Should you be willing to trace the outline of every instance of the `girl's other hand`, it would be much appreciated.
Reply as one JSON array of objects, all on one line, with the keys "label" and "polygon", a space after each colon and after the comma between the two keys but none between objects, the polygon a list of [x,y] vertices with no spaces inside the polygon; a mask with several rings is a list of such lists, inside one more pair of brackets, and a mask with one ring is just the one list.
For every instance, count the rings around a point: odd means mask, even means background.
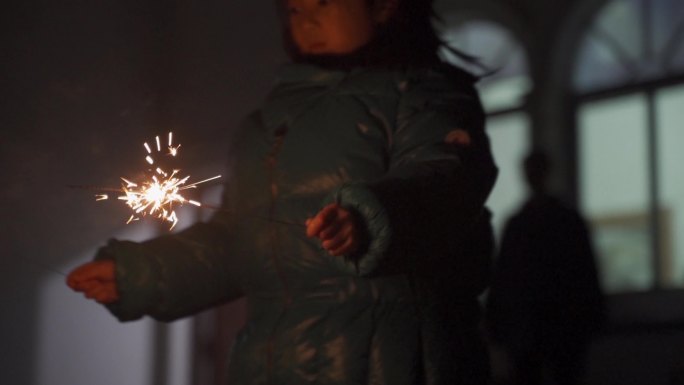
[{"label": "girl's other hand", "polygon": [[338,256],[351,254],[357,251],[360,241],[359,231],[355,216],[348,210],[342,207],[337,202],[326,206],[313,217],[306,220],[306,233],[309,238],[315,237],[320,239],[322,246],[327,252],[333,256]]},{"label": "girl's other hand", "polygon": [[75,291],[84,293],[87,298],[92,299],[102,304],[106,304],[116,302],[119,298],[115,277],[115,263],[110,260],[103,260],[86,263],[78,267],[68,274],[67,279],[67,285]]}]

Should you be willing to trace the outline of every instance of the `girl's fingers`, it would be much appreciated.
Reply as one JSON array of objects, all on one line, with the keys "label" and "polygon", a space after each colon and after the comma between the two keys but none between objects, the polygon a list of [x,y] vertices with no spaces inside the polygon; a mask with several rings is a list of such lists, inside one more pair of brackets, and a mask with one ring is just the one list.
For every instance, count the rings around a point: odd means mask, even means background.
[{"label": "girl's fingers", "polygon": [[90,262],[80,266],[72,271],[67,277],[67,285],[75,290],[79,290],[84,282],[93,281],[113,281],[115,278],[115,265],[113,261],[109,260],[105,260],[101,261]]},{"label": "girl's fingers", "polygon": [[329,251],[338,248],[347,241],[350,237],[353,230],[351,225],[347,223],[341,229],[326,240],[325,239],[322,243],[323,248]]},{"label": "girl's fingers", "polygon": [[94,299],[95,297],[100,291],[98,288],[89,288],[91,289],[83,290],[83,292],[84,296],[89,299]]},{"label": "girl's fingers", "polygon": [[344,222],[337,220],[330,222],[326,227],[322,229],[318,235],[318,238],[323,241],[329,240],[335,237],[340,233],[342,228],[345,224]]},{"label": "girl's fingers", "polygon": [[328,227],[324,229],[320,232],[319,237],[322,240],[326,240],[330,239],[334,237],[345,228],[353,227],[353,217],[349,211],[337,205],[336,210],[336,215],[333,221],[329,225]]},{"label": "girl's fingers", "polygon": [[87,280],[89,281],[85,281],[79,282],[79,291],[87,292],[91,292],[96,290],[103,284],[99,281],[95,280]]},{"label": "girl's fingers", "polygon": [[103,290],[106,294],[107,299],[118,300],[119,296],[117,288],[115,282],[109,282],[104,285],[103,286]]},{"label": "girl's fingers", "polygon": [[115,283],[93,283],[95,284],[87,285],[87,289],[83,290],[85,297],[91,299],[92,299],[100,303],[108,303],[115,302],[119,298]]},{"label": "girl's fingers", "polygon": [[322,241],[321,246],[333,256],[350,254],[356,251],[358,247],[358,238],[357,231],[353,215],[347,210],[336,204],[330,204],[322,209],[315,217],[311,218],[306,221],[306,232],[308,237],[317,237]]},{"label": "girl's fingers", "polygon": [[100,284],[101,284],[100,281],[90,280],[88,281],[79,281],[70,286],[74,291],[83,292],[87,292],[93,290]]},{"label": "girl's fingers", "polygon": [[81,292],[88,298],[104,304],[114,302],[119,299],[115,279],[115,265],[113,261],[107,260],[87,263],[73,270],[67,277],[67,285],[76,291]]},{"label": "girl's fingers", "polygon": [[108,294],[107,290],[101,287],[98,289],[88,293],[87,297],[92,299],[98,302],[102,302],[102,300],[106,299],[108,295]]},{"label": "girl's fingers", "polygon": [[340,247],[330,251],[330,254],[334,256],[339,256],[354,253],[358,247],[358,243],[355,237],[349,237]]},{"label": "girl's fingers", "polygon": [[83,288],[81,291],[89,298],[93,298],[99,293],[105,290],[105,285],[102,283],[98,281],[88,281],[87,283],[83,284]]},{"label": "girl's fingers", "polygon": [[116,297],[109,296],[96,300],[100,303],[104,305],[104,304],[108,304],[113,303],[118,301],[118,297]]},{"label": "girl's fingers", "polygon": [[109,290],[102,290],[95,295],[94,298],[96,301],[102,304],[107,304],[115,302],[118,300],[118,296],[115,291]]},{"label": "girl's fingers", "polygon": [[307,221],[306,233],[308,237],[318,237],[320,232],[330,224],[335,218],[337,214],[337,204],[331,204],[326,206],[314,217]]}]

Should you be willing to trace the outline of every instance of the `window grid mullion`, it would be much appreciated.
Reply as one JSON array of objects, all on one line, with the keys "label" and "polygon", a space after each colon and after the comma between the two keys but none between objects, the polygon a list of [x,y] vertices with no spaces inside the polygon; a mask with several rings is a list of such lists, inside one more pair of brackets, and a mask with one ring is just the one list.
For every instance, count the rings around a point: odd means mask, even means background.
[{"label": "window grid mullion", "polygon": [[647,63],[648,62],[655,58],[655,53],[653,41],[652,20],[652,8],[650,2],[647,0],[642,0],[641,3],[642,13],[641,11],[642,19],[642,29],[643,57]]},{"label": "window grid mullion", "polygon": [[656,89],[649,89],[646,91],[647,111],[647,124],[648,146],[649,178],[650,216],[651,250],[651,257],[654,275],[653,289],[658,290],[663,288],[664,275],[663,266],[661,245],[660,238],[661,233],[660,222],[659,197],[659,177],[657,152],[657,129],[658,127],[655,98]]}]

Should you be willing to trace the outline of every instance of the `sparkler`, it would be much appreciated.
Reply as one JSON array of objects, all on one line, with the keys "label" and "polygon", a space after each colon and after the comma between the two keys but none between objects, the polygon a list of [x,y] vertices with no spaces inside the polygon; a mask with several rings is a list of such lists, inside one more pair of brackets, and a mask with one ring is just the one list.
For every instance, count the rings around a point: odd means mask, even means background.
[{"label": "sparkler", "polygon": [[171,223],[169,230],[173,229],[179,221],[175,209],[187,203],[197,206],[203,206],[200,202],[185,198],[180,192],[189,189],[194,189],[200,184],[220,178],[219,175],[196,182],[187,184],[190,175],[179,177],[180,169],[174,169],[167,173],[155,160],[154,156],[161,154],[172,157],[176,157],[181,146],[173,144],[173,132],[168,132],[167,146],[163,146],[159,136],[155,137],[154,150],[146,141],[143,145],[146,151],[145,160],[149,166],[145,173],[145,179],[141,181],[134,181],[121,177],[122,185],[120,189],[91,187],[85,186],[71,186],[74,187],[98,189],[101,193],[95,195],[96,201],[108,200],[110,195],[103,192],[114,192],[123,193],[116,198],[125,202],[133,211],[126,223],[130,223],[148,215]]},{"label": "sparkler", "polygon": [[[121,188],[103,187],[88,185],[67,185],[72,188],[97,191],[94,197],[96,201],[110,200],[110,193],[118,193],[117,199],[125,202],[133,211],[126,224],[136,221],[148,215],[171,223],[170,231],[176,226],[178,219],[175,209],[186,203],[205,208],[222,211],[228,211],[216,206],[204,205],[197,201],[185,198],[180,192],[189,189],[195,189],[200,184],[220,178],[219,175],[188,184],[189,176],[179,177],[180,169],[174,169],[170,172],[165,171],[155,160],[154,155],[161,154],[175,158],[179,152],[180,144],[173,145],[173,133],[169,131],[167,145],[163,147],[159,136],[155,136],[154,148],[146,142],[142,144],[146,152],[145,160],[148,165],[142,181],[134,181],[120,176],[122,183]],[[257,216],[257,218],[284,225],[288,225],[306,228],[305,224],[286,221],[268,217]]]}]

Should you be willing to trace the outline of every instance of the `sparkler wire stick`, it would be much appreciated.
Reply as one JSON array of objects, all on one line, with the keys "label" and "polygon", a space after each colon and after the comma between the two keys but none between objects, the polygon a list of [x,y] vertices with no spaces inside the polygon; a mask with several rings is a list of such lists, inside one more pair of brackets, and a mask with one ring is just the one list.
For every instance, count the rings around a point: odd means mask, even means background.
[{"label": "sparkler wire stick", "polygon": [[65,186],[68,188],[86,190],[92,191],[107,192],[122,192],[121,188],[104,187],[92,185],[80,185],[70,184]]},{"label": "sparkler wire stick", "polygon": [[199,184],[203,183],[220,178],[221,176],[219,175],[217,176],[216,176],[202,180],[198,182],[195,182],[191,184],[180,187],[179,190],[184,190],[190,188],[194,188]]},{"label": "sparkler wire stick", "polygon": [[[93,185],[75,185],[67,185],[68,188],[86,190],[93,191],[97,191],[122,192],[122,190],[117,188],[95,186]],[[275,223],[286,225],[297,226],[301,227],[306,228],[306,224],[288,221],[270,218],[262,216],[253,216],[256,218],[268,221]],[[190,200],[188,202],[200,203],[194,205],[207,209],[225,212],[232,212],[234,211],[223,209],[218,206],[210,205]],[[210,178],[211,179],[215,179],[218,177]]]},{"label": "sparkler wire stick", "polygon": [[[93,191],[110,192],[117,192],[119,193],[123,191],[119,188],[104,187],[92,185],[77,185],[72,184],[65,186],[69,188]],[[296,226],[302,227],[306,228],[306,225],[301,223],[287,221],[269,218],[261,216],[256,216],[256,218],[265,220],[280,224]],[[234,211],[223,209],[218,206],[204,204],[196,201],[188,200],[188,202],[200,203],[194,205],[207,209],[226,212],[232,212]],[[213,178],[209,178],[210,180],[219,178],[214,176]]]},{"label": "sparkler wire stick", "polygon": [[[142,217],[149,215],[172,223],[170,230],[174,228],[178,221],[174,206],[181,206],[186,203],[201,207],[225,211],[219,207],[206,206],[197,201],[185,198],[180,192],[184,190],[196,188],[200,184],[215,180],[222,176],[219,175],[188,184],[189,175],[181,178],[176,175],[181,171],[176,169],[169,173],[163,170],[160,166],[156,166],[154,170],[149,167],[145,173],[147,179],[140,181],[132,181],[122,177],[123,184],[120,188],[104,187],[89,185],[68,185],[67,187],[101,192],[95,195],[97,201],[107,200],[110,196],[104,192],[113,192],[121,194],[116,198],[125,202],[133,211],[126,223],[138,220]],[[154,150],[148,143],[144,141],[143,146],[146,152],[145,161],[151,166],[155,165]],[[169,131],[167,146],[169,156],[176,157],[180,144],[173,146],[173,133]],[[264,217],[257,218],[281,224],[307,227],[303,224],[290,222]],[[162,143],[159,136],[155,136],[156,153],[162,152]]]},{"label": "sparkler wire stick", "polygon": [[[284,225],[295,226],[306,228],[306,225],[302,223],[287,221],[263,216],[253,215],[252,218],[260,219],[262,220]],[[209,205],[205,204],[201,206],[204,208],[230,213],[234,213],[234,211],[221,208],[222,207]]]},{"label": "sparkler wire stick", "polygon": [[66,277],[68,274],[39,260],[35,258],[28,257],[28,259],[26,256],[21,260],[28,261],[30,265],[31,265],[37,269],[43,270]]}]

